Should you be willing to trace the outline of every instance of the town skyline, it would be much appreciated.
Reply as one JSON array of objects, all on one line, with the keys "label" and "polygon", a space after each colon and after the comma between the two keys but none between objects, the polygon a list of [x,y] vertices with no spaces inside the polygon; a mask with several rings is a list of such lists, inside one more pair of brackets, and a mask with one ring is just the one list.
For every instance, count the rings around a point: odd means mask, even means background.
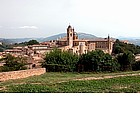
[{"label": "town skyline", "polygon": [[128,1],[124,0],[113,1],[109,0],[104,1],[102,0],[88,0],[84,1],[76,0],[60,0],[59,2],[55,0],[27,0],[22,1],[20,0],[10,0],[12,1],[5,0],[1,0],[1,6],[0,4],[1,11],[0,15],[2,19],[0,25],[0,38],[24,38],[37,37],[35,38],[44,37],[48,37],[57,34],[62,33],[66,33],[65,28],[70,24],[76,28],[76,31],[85,33],[92,34],[99,37],[106,37],[109,33],[111,37],[119,38],[119,36],[130,37],[140,37],[140,32],[138,29],[140,24],[140,20],[138,18],[138,14],[140,11],[138,6],[139,0]]}]

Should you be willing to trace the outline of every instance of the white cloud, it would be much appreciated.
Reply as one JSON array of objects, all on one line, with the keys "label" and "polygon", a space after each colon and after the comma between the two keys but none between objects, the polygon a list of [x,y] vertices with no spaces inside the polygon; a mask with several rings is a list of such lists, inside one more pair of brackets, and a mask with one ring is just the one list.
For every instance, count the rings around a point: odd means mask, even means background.
[{"label": "white cloud", "polygon": [[18,28],[22,29],[37,29],[39,27],[33,26],[23,26]]},{"label": "white cloud", "polygon": [[3,27],[1,26],[0,26],[1,29]]}]

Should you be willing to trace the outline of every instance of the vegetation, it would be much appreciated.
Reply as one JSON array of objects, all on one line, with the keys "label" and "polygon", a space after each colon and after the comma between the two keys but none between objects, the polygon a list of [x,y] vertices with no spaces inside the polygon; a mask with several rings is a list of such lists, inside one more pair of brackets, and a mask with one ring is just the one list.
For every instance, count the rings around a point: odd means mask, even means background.
[{"label": "vegetation", "polygon": [[22,46],[33,45],[38,44],[40,43],[36,40],[31,40],[29,41],[27,43],[27,41],[19,43],[15,43],[14,45],[15,47],[18,46]]},{"label": "vegetation", "polygon": [[132,70],[132,66],[135,62],[135,56],[131,53],[133,52],[128,51],[126,52],[122,53],[124,54],[119,54],[117,57],[118,62],[120,65],[120,69],[121,71]]},{"label": "vegetation", "polygon": [[[57,93],[66,93],[76,92],[81,93],[83,92],[88,93],[90,92],[95,93],[93,92],[99,93],[118,92],[116,93],[123,92],[140,92],[140,77],[139,75],[140,71],[135,71],[137,72],[131,72],[111,73],[70,73],[50,72],[39,76],[35,76],[23,79],[11,80],[3,82],[0,82],[0,92],[14,92],[34,93],[38,92],[40,93],[44,92],[46,93],[50,92]],[[84,80],[87,78],[92,78],[94,79],[92,80]],[[137,76],[131,76],[132,74]],[[119,76],[115,78],[112,78],[116,76]],[[124,77],[121,76],[125,75],[124,76]],[[94,80],[95,77],[96,80]]]},{"label": "vegetation", "polygon": [[88,52],[87,54],[83,54],[80,58],[80,59],[78,63],[78,71],[93,71],[97,72],[102,71],[108,71],[112,72],[117,70],[118,69],[118,65],[116,60],[112,58],[112,56],[108,54],[106,54],[102,51],[101,50],[97,50],[97,51]]},{"label": "vegetation", "polygon": [[6,50],[6,49],[10,49],[14,47],[10,45],[8,45],[2,44],[4,45],[0,45],[0,52],[2,52]]},{"label": "vegetation", "polygon": [[137,45],[124,43],[120,41],[117,39],[116,40],[113,46],[113,53],[116,54],[125,53],[123,52],[129,51],[133,53],[134,54],[140,54],[140,46]]},{"label": "vegetation", "polygon": [[112,52],[115,56],[120,66],[119,70],[121,71],[134,70],[140,70],[140,63],[138,60],[136,63],[135,59],[135,56],[133,55],[140,54],[140,46],[137,46],[133,44],[129,44],[125,43],[122,42],[117,39],[113,46],[113,52]]},{"label": "vegetation", "polygon": [[[74,55],[68,52],[62,52],[56,49],[56,50],[53,51],[45,56],[42,66],[46,68],[47,71],[52,72],[74,72],[74,71],[81,72],[107,72],[124,71],[131,70],[134,68],[135,70],[139,70],[139,69],[138,66],[134,66],[137,65],[139,64],[135,62],[135,56],[131,53],[133,52],[128,51],[119,54],[114,57],[108,54],[105,54],[103,51],[99,50],[89,52],[80,56]],[[137,67],[138,69],[136,69]]]},{"label": "vegetation", "polygon": [[20,57],[15,57],[9,54],[6,56],[7,57],[1,59],[0,61],[3,61],[5,63],[4,66],[1,66],[0,69],[1,72],[11,71],[15,71],[20,70],[27,69],[25,65],[27,64],[25,63],[27,63],[25,58],[18,56]]},{"label": "vegetation", "polygon": [[137,71],[135,70],[140,70],[140,61],[136,61],[132,66],[132,70]]},{"label": "vegetation", "polygon": [[44,59],[44,61],[42,65],[42,66],[46,68],[47,71],[59,72],[60,71],[69,72],[67,71],[71,72],[76,71],[76,65],[78,61],[78,56],[76,55],[74,55],[68,52],[63,52],[59,50],[58,51],[57,49],[53,51],[48,54],[48,52],[46,55]]},{"label": "vegetation", "polygon": [[3,52],[5,49],[6,48],[2,45],[0,45],[0,52]]},{"label": "vegetation", "polygon": [[27,45],[30,45],[39,44],[39,42],[35,40],[29,40],[31,41],[27,42]]},{"label": "vegetation", "polygon": [[[77,92],[79,93],[84,92],[140,92],[140,74],[139,76],[140,71],[133,72],[129,70],[140,70],[140,61],[135,61],[134,53],[135,54],[139,53],[139,48],[130,44],[121,43],[118,39],[115,43],[116,45],[113,50],[114,56],[107,54],[100,50],[89,52],[80,56],[74,55],[68,52],[62,52],[56,49],[45,56],[42,66],[45,67],[48,72],[40,76],[35,76],[24,79],[15,80],[11,80],[4,82],[0,82],[0,92],[34,92],[32,93],[39,92]],[[6,57],[7,58],[0,60],[6,62],[2,68],[1,66],[1,71],[6,71],[26,69],[25,64],[26,66],[26,60],[20,56],[16,58],[8,54]],[[118,73],[110,73],[116,71]],[[129,71],[127,72],[119,72],[121,71]]]}]

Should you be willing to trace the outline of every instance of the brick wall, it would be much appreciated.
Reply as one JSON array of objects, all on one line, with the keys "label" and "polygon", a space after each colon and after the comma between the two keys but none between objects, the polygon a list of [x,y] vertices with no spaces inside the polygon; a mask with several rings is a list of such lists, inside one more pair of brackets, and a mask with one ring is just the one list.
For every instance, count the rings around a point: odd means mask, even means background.
[{"label": "brick wall", "polygon": [[46,71],[46,69],[44,68],[39,68],[37,69],[33,69],[23,70],[17,71],[5,72],[1,72],[0,75],[0,81],[4,81],[12,79],[16,79],[25,78],[31,76],[44,74]]}]

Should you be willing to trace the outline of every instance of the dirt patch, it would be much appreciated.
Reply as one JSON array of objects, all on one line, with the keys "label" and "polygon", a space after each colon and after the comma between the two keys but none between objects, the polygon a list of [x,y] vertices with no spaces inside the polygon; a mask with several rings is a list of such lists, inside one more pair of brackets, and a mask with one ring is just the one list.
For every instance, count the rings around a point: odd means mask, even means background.
[{"label": "dirt patch", "polygon": [[132,74],[120,75],[108,76],[94,77],[83,78],[75,79],[76,80],[96,80],[105,79],[114,78],[121,77],[134,76],[139,76],[140,74],[140,73],[136,73],[138,74]]},{"label": "dirt patch", "polygon": [[0,91],[6,91],[8,89],[4,86],[2,87],[0,87]]},{"label": "dirt patch", "polygon": [[126,89],[130,87],[126,86],[115,86],[112,88],[117,89]]}]

